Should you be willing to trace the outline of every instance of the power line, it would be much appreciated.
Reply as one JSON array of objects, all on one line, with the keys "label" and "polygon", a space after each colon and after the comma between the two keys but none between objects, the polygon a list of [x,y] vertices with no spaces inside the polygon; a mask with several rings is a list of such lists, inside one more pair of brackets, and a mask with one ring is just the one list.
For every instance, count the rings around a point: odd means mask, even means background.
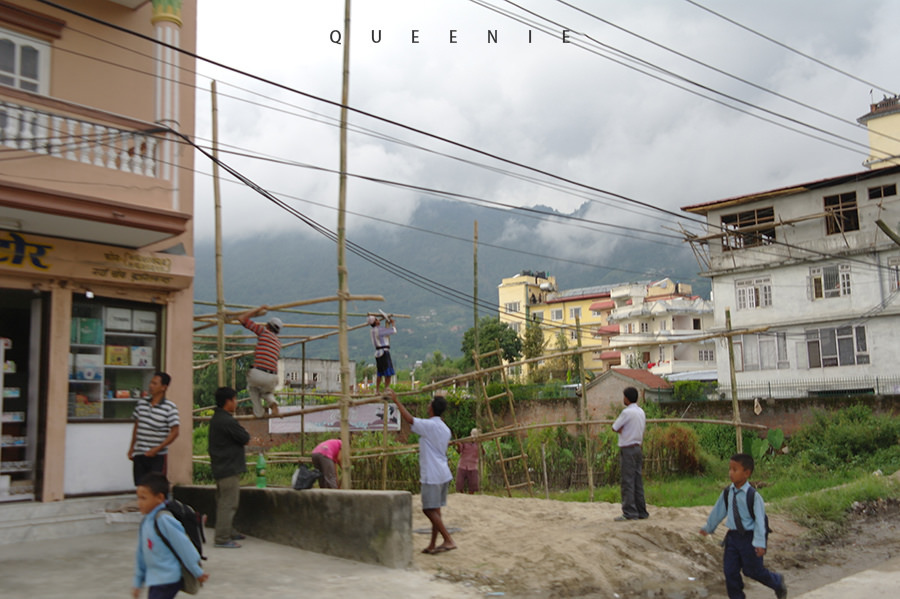
[{"label": "power line", "polygon": [[764,39],[789,51],[814,62],[826,68],[892,96],[896,96],[898,94],[889,90],[829,64],[815,57],[801,51],[749,27],[744,25],[709,8],[700,4],[694,0],[684,0],[690,4],[736,26]]}]

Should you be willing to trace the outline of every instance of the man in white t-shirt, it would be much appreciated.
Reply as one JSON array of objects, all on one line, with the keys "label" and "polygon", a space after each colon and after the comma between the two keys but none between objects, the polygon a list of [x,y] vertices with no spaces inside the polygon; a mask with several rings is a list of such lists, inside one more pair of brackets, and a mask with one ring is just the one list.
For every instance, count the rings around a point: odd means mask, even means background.
[{"label": "man in white t-shirt", "polygon": [[[419,435],[419,453],[421,492],[423,512],[432,524],[431,538],[430,543],[423,553],[436,554],[452,550],[457,548],[442,521],[441,509],[446,503],[449,485],[453,477],[448,465],[447,456],[447,449],[452,433],[441,417],[447,406],[446,398],[436,395],[428,407],[428,419],[415,418],[399,401],[394,391],[388,387],[385,391],[397,406],[403,419],[411,425],[411,431]],[[443,542],[440,546],[436,546],[438,532],[442,535]]]}]

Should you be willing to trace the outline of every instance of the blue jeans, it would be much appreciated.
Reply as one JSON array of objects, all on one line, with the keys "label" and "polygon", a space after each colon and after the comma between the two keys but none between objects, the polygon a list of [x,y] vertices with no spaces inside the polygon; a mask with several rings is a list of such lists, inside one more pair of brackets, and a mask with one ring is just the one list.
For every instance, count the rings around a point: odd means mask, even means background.
[{"label": "blue jeans", "polygon": [[746,576],[774,590],[779,589],[783,582],[783,576],[766,569],[763,564],[763,558],[756,555],[755,549],[752,545],[753,532],[741,533],[731,529],[726,535],[724,543],[724,553],[723,568],[725,576],[726,586],[729,599],[744,599],[745,595],[743,591],[744,585],[741,572]]}]

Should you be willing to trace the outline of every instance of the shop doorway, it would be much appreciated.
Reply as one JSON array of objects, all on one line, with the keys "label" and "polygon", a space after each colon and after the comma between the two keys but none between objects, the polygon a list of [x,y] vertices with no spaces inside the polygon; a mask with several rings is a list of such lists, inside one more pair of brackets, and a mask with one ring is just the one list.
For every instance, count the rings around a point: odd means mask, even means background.
[{"label": "shop doorway", "polygon": [[39,448],[41,380],[44,294],[20,290],[0,289],[0,355],[0,440],[0,502],[35,500],[39,495]]}]

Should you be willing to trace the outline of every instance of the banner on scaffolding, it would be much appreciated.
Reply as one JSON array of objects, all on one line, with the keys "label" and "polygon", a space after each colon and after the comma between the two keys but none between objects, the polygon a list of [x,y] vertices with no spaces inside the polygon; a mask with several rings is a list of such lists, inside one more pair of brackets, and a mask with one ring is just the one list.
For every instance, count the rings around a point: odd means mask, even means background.
[{"label": "banner on scaffolding", "polygon": [[[384,431],[384,405],[375,403],[351,407],[349,411],[349,430],[354,431]],[[331,432],[340,431],[340,408],[336,405],[334,409],[311,413],[303,416],[302,430],[307,433],[320,432]],[[301,411],[300,406],[281,406],[278,411],[286,417],[269,420],[269,432],[273,434],[278,433],[301,433],[301,414],[289,415]],[[395,405],[388,405],[387,424],[387,430],[400,431],[400,415]]]}]

